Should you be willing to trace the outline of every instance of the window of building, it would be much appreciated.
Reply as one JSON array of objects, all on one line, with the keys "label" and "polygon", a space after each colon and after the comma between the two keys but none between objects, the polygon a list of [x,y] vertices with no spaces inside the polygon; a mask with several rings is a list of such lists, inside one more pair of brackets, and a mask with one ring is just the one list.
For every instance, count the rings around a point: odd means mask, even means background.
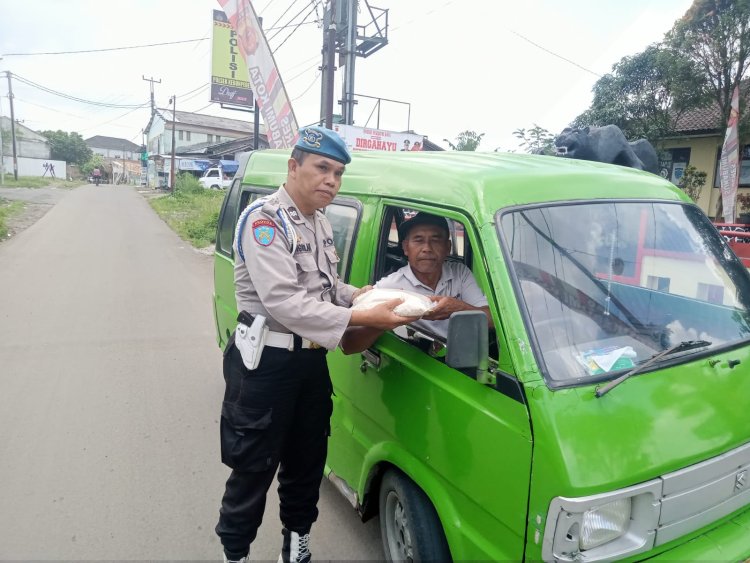
[{"label": "window of building", "polygon": [[[740,164],[739,187],[750,187],[750,144],[744,146],[740,152]],[[721,179],[720,173],[720,169],[721,147],[717,151],[717,152],[714,188],[719,188]]]},{"label": "window of building", "polygon": [[178,139],[182,141],[184,136],[184,131],[182,130],[178,130]]},{"label": "window of building", "polygon": [[221,140],[221,136],[220,135],[216,135],[215,140],[218,144]]},{"label": "window of building", "polygon": [[698,299],[712,303],[723,304],[724,287],[720,285],[708,284],[699,282],[698,284],[696,297]]},{"label": "window of building", "polygon": [[189,141],[191,140],[191,133],[190,131],[186,131],[186,140]]},{"label": "window of building", "polygon": [[670,288],[670,278],[649,275],[647,279],[647,287],[650,289],[668,293]]},{"label": "window of building", "polygon": [[691,148],[673,148],[662,150],[659,156],[659,163],[660,175],[664,178],[669,180],[677,186],[690,160]]},{"label": "window of building", "polygon": [[212,143],[213,141],[213,135],[211,134],[207,134],[207,142]]}]

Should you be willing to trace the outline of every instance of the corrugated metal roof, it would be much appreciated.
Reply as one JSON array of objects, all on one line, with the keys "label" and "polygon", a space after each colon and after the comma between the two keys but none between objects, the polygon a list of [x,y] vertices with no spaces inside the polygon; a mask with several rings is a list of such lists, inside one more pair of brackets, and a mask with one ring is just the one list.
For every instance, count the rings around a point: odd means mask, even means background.
[{"label": "corrugated metal roof", "polygon": [[120,150],[128,152],[140,152],[140,146],[126,139],[98,135],[86,139],[85,142],[89,147],[113,150]]},{"label": "corrugated metal roof", "polygon": [[[214,129],[221,129],[245,133],[253,133],[253,123],[254,117],[249,112],[247,120],[241,120],[180,111],[175,111],[176,123],[181,124]],[[158,112],[164,117],[166,121],[171,123],[173,114],[170,109],[159,108]],[[265,134],[265,126],[261,123],[260,131]]]}]

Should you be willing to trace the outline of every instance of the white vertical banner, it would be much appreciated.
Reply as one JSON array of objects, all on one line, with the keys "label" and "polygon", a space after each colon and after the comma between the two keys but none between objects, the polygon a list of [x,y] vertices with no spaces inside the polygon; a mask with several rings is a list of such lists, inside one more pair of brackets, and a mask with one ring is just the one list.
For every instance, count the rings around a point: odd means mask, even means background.
[{"label": "white vertical banner", "polygon": [[724,220],[728,223],[733,223],[739,176],[739,152],[738,133],[739,111],[739,85],[736,85],[733,93],[729,118],[720,160],[720,181]]},{"label": "white vertical banner", "polygon": [[218,0],[237,35],[238,45],[247,65],[249,81],[264,121],[269,144],[273,148],[289,148],[295,143],[298,127],[290,102],[266,39],[250,0]]}]

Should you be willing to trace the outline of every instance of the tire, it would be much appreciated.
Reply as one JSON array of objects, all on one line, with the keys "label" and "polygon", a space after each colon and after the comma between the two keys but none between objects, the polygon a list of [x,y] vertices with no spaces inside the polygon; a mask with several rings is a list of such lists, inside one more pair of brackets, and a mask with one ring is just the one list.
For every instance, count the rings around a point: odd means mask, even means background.
[{"label": "tire", "polygon": [[215,190],[219,190],[220,188],[220,186],[215,184],[213,185],[211,185],[210,188],[211,189]]},{"label": "tire", "polygon": [[440,521],[434,508],[426,494],[409,479],[398,471],[390,470],[383,477],[379,494],[379,514],[383,546],[387,562],[452,562],[450,553]]}]

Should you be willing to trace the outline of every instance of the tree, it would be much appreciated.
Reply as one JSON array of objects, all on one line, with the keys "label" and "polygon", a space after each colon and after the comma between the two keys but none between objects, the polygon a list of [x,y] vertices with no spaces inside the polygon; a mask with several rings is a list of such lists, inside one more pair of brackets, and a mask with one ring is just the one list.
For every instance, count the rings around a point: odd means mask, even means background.
[{"label": "tree", "polygon": [[679,181],[678,187],[684,191],[692,200],[693,202],[697,203],[701,193],[702,189],[706,183],[707,173],[703,171],[699,171],[695,166],[689,165],[685,169],[682,176]]},{"label": "tree", "polygon": [[61,160],[82,166],[91,158],[93,153],[87,145],[80,134],[74,132],[68,133],[60,130],[56,131],[46,131],[40,133],[49,140],[51,152],[51,158],[55,160]]},{"label": "tree", "polygon": [[485,133],[477,134],[475,131],[467,130],[458,134],[456,138],[458,143],[454,144],[445,138],[444,141],[448,143],[452,150],[459,151],[476,151]]},{"label": "tree", "polygon": [[555,151],[554,143],[555,135],[548,130],[536,124],[531,129],[520,128],[514,131],[513,135],[521,141],[519,144],[527,153],[535,154],[554,155]]},{"label": "tree", "polygon": [[[729,114],[731,98],[735,85],[739,84],[746,76],[750,67],[750,0],[694,0],[692,5],[667,35],[667,39],[673,48],[696,64],[701,70],[701,82],[695,86],[705,89],[721,110],[719,127],[725,127]],[[745,133],[747,134],[748,115],[743,118]],[[740,108],[746,107],[741,98]]]},{"label": "tree", "polygon": [[593,88],[594,96],[591,106],[574,120],[573,125],[578,127],[589,126],[618,125],[628,139],[645,138],[653,143],[673,130],[677,119],[683,111],[703,105],[706,101],[706,91],[695,84],[700,84],[700,70],[696,64],[681,53],[662,44],[653,44],[637,55],[624,57],[612,67],[612,71],[597,81]]},{"label": "tree", "polygon": [[97,154],[92,154],[91,158],[85,163],[81,167],[81,172],[87,176],[92,173],[94,168],[99,168],[102,173],[104,172],[104,162],[101,155]]}]

